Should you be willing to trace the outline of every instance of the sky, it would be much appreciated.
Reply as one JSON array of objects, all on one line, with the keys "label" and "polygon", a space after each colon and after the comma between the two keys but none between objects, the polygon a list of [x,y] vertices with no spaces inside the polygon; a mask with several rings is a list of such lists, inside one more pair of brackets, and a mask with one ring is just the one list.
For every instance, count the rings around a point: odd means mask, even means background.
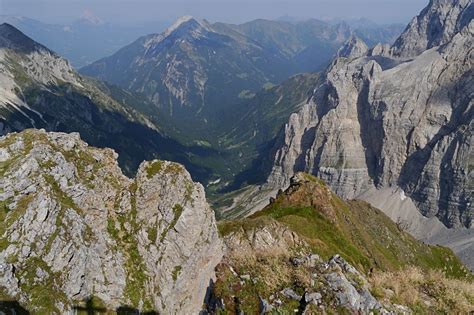
[{"label": "sky", "polygon": [[190,15],[200,18],[205,18],[212,22],[220,21],[222,22],[239,23],[258,18],[274,19],[285,16],[304,18],[335,19],[333,18],[348,19],[367,18],[378,23],[406,23],[422,9],[427,4],[429,0],[153,0],[0,0],[0,15],[13,15],[24,16],[37,19],[45,22],[66,24],[81,17],[86,12],[110,23],[119,24],[126,24],[153,21],[171,21],[182,15]]}]

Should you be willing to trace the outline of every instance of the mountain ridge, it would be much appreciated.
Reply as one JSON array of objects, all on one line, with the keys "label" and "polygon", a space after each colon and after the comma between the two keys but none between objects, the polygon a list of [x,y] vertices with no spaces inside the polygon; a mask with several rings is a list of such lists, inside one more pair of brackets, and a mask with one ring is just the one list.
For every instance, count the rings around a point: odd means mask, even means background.
[{"label": "mountain ridge", "polygon": [[51,52],[48,48],[34,41],[30,38],[25,35],[13,26],[7,23],[2,23],[0,26],[0,48],[7,48],[12,49],[19,50],[25,53],[29,53],[36,50],[45,50]]},{"label": "mountain ridge", "polygon": [[[216,23],[212,24],[186,16],[160,34],[154,34],[141,37],[134,43],[124,48],[112,56],[99,60],[95,64],[82,68],[81,72],[144,94],[166,115],[183,128],[194,119],[201,124],[210,124],[216,114],[220,111],[229,109],[224,104],[234,105],[244,93],[255,93],[264,83],[279,82],[291,75],[304,69],[300,67],[296,72],[291,70],[296,64],[289,59],[299,56],[291,56],[279,49],[273,49],[258,38],[239,28],[247,25],[253,26],[258,20],[239,25]],[[315,34],[303,35],[304,31],[299,29],[301,40],[306,42],[297,45],[310,45],[312,40],[316,50],[304,52],[301,48],[297,51],[293,51],[290,55],[301,54],[302,58],[308,58],[302,55],[321,55],[312,67],[308,65],[305,72],[315,70],[323,65],[331,56],[339,42],[338,36],[349,36],[350,31],[348,27],[343,28],[341,35],[333,35],[337,31],[326,25],[319,35],[317,30],[310,30]],[[213,76],[222,77],[230,83],[226,85],[237,85],[240,89],[230,89],[224,94],[211,90],[228,89],[230,87],[219,87],[220,82],[213,80]],[[194,71],[194,74],[175,65],[178,61]],[[263,23],[277,27],[281,22],[262,20]],[[234,55],[227,47],[239,51],[239,55]],[[262,60],[257,63],[250,58]],[[237,60],[231,64],[226,60]],[[173,57],[166,57],[165,52]],[[184,110],[191,107],[188,113]]]},{"label": "mountain ridge", "polygon": [[[112,147],[120,153],[119,160],[126,174],[132,174],[143,160],[166,156],[169,159],[183,162],[197,177],[204,181],[210,171],[204,166],[198,166],[189,160],[188,153],[191,152],[211,156],[216,154],[213,150],[196,146],[184,146],[174,139],[164,135],[159,124],[151,121],[148,117],[152,117],[147,109],[151,107],[146,99],[123,90],[82,76],[73,69],[69,62],[48,49],[30,39],[18,31],[13,32],[18,35],[14,39],[28,42],[28,46],[37,49],[24,51],[0,47],[0,84],[0,133],[3,134],[28,128],[43,128],[54,131],[76,132],[80,131],[85,140],[95,145]],[[7,45],[12,46],[12,38]],[[8,27],[9,35],[12,27]]]},{"label": "mountain ridge", "polygon": [[417,56],[422,52],[436,46],[440,46],[445,44],[450,41],[452,37],[470,23],[474,14],[474,4],[468,0],[430,0],[430,4],[416,17],[412,20],[403,33],[394,44],[392,48],[392,55],[399,57],[407,58]]}]

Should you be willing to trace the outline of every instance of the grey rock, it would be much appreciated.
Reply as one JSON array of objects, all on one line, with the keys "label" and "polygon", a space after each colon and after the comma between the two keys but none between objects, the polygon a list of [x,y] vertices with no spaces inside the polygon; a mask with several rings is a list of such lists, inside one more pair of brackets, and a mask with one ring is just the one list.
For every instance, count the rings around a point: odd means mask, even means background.
[{"label": "grey rock", "polygon": [[322,260],[319,255],[315,254],[309,254],[309,255],[301,257],[293,257],[292,256],[291,261],[293,265],[298,266],[303,265],[310,268],[314,268],[322,262]]},{"label": "grey rock", "polygon": [[248,275],[241,275],[240,278],[241,280],[250,281],[251,279],[250,275],[246,274]]},{"label": "grey rock", "polygon": [[392,48],[392,54],[399,57],[411,58],[417,56],[426,50],[434,47],[446,44],[467,25],[471,22],[474,14],[474,3],[470,0],[432,0],[429,5],[416,17],[412,20],[405,31],[397,40]]},{"label": "grey rock", "polygon": [[8,160],[10,157],[9,152],[8,154],[8,150],[2,148],[1,150],[0,148],[0,162],[4,162]]},{"label": "grey rock", "polygon": [[[368,54],[357,53],[358,58],[337,58],[325,73],[325,83],[317,87],[308,103],[298,112],[291,115],[276,146],[273,169],[262,191],[275,190],[289,185],[291,177],[298,171],[312,173],[327,182],[333,191],[344,198],[353,199],[370,190],[401,186],[405,196],[412,199],[421,213],[428,217],[437,217],[448,227],[471,227],[474,210],[472,204],[474,171],[470,166],[474,158],[471,148],[473,143],[472,130],[474,84],[472,72],[473,64],[474,27],[472,1],[466,0],[432,0],[430,4],[392,47],[392,53],[388,53],[386,47],[380,47]],[[434,31],[432,21],[438,21],[441,26]],[[434,37],[426,40],[432,29]]]},{"label": "grey rock", "polygon": [[260,310],[260,314],[265,314],[270,312],[274,309],[273,305],[269,304],[265,299],[261,298],[260,299],[259,304]]},{"label": "grey rock", "polygon": [[299,301],[302,299],[302,296],[296,293],[293,289],[289,288],[284,288],[280,293],[284,296],[290,299],[296,300]]},{"label": "grey rock", "polygon": [[318,292],[314,292],[312,293],[306,292],[304,298],[306,303],[319,304],[322,298],[322,295]]},{"label": "grey rock", "polygon": [[354,310],[367,312],[371,310],[378,309],[382,308],[381,304],[375,299],[367,289],[361,289],[360,293],[353,284],[348,280],[344,274],[334,272],[326,275],[325,277],[330,289],[335,292],[335,295],[340,306]]},{"label": "grey rock", "polygon": [[[162,313],[196,314],[200,311],[210,279],[214,278],[214,267],[220,262],[224,247],[218,236],[214,215],[206,201],[203,187],[193,182],[189,174],[181,165],[165,161],[143,162],[134,180],[123,175],[117,163],[117,156],[111,149],[98,149],[90,147],[75,134],[50,133],[30,129],[18,134],[10,134],[0,138],[0,148],[8,152],[9,162],[14,161],[14,167],[6,169],[0,181],[4,193],[0,194],[0,201],[11,200],[6,229],[0,239],[8,245],[0,253],[0,288],[33,311],[44,312],[55,310],[37,309],[31,292],[23,288],[34,283],[24,283],[32,279],[50,293],[57,312],[62,313],[72,309],[73,301],[84,300],[91,296],[99,297],[111,310],[125,304],[139,308],[152,308]],[[50,277],[58,277],[59,287],[51,285]],[[27,139],[32,143],[28,146],[14,146]],[[159,167],[153,169],[151,163],[158,163]],[[135,298],[129,294],[130,290],[135,290]],[[31,278],[23,273],[32,273]],[[14,261],[14,266],[7,261]]]},{"label": "grey rock", "polygon": [[367,55],[367,54],[369,50],[368,46],[359,38],[353,35],[348,39],[348,40],[338,51],[337,56],[339,57],[350,58],[348,59],[358,58]]}]

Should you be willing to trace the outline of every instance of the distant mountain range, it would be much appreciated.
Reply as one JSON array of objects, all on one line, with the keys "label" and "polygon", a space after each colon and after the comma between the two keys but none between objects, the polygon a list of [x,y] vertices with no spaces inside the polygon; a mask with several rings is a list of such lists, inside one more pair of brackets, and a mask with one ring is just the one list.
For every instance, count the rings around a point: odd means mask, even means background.
[{"label": "distant mountain range", "polygon": [[208,141],[212,142],[213,135],[208,132],[221,121],[221,113],[231,110],[238,110],[235,105],[243,99],[251,97],[265,85],[276,84],[297,73],[317,71],[325,67],[342,43],[355,33],[387,43],[392,42],[401,31],[402,27],[365,25],[364,28],[352,28],[344,23],[333,25],[316,20],[293,23],[279,21],[257,20],[239,25],[220,23],[212,24],[189,17],[183,17],[163,33],[145,36],[120,50],[116,54],[98,61],[81,69],[83,74],[95,77],[145,95],[149,100],[155,104],[159,112],[170,120],[176,128],[176,133],[190,135],[190,131]]},{"label": "distant mountain range", "polygon": [[45,23],[37,20],[24,17],[0,15],[0,23],[8,23],[14,26],[27,35],[68,59],[75,68],[79,68],[111,54],[144,34],[154,33],[165,29],[169,22],[162,21],[150,22],[139,25],[122,26],[103,22],[86,15],[70,24],[66,25],[52,24]]}]

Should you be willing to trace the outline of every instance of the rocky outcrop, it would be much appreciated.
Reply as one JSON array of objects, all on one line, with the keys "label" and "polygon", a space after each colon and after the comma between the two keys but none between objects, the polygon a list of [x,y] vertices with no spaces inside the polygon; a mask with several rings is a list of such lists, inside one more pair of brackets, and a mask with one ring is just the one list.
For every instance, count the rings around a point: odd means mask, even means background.
[{"label": "rocky outcrop", "polygon": [[[299,112],[292,115],[277,146],[274,167],[268,181],[268,187],[280,187],[288,185],[291,177],[296,171],[305,171],[316,175],[326,181],[336,193],[345,198],[351,199],[372,188],[393,187],[401,186],[406,196],[412,198],[422,214],[429,217],[438,217],[447,227],[471,227],[474,214],[472,203],[473,178],[472,165],[473,69],[473,43],[474,25],[471,1],[432,1],[416,20],[419,26],[410,26],[389,52],[387,47],[379,46],[359,58],[352,58],[350,52],[335,60],[326,72],[326,82],[316,89],[311,99]],[[444,23],[436,34],[432,24],[435,17]],[[414,33],[415,28],[424,34],[437,35],[426,42],[423,36]],[[347,47],[362,47],[349,42]],[[360,55],[361,49],[356,49],[355,56]],[[410,43],[421,44],[413,48]]]},{"label": "rocky outcrop", "polygon": [[[243,228],[235,231],[224,238],[228,250],[225,258],[217,268],[217,281],[213,299],[208,304],[208,311],[213,314],[221,310],[233,311],[236,302],[241,311],[262,313],[293,311],[292,307],[305,314],[319,313],[337,309],[343,309],[355,312],[368,313],[375,310],[387,312],[386,308],[391,309],[392,305],[383,306],[370,292],[371,287],[365,276],[337,254],[325,262],[319,255],[314,253],[302,254],[297,252],[309,247],[308,243],[295,231],[273,220],[273,222],[248,229],[244,224]],[[258,288],[267,281],[273,281],[269,289],[276,288],[285,284],[280,277],[293,273],[296,277],[295,286],[269,292],[263,296],[259,296],[258,309],[252,299],[244,298],[248,294],[254,294],[252,285]],[[229,301],[229,292],[222,290],[222,286],[229,286],[236,297],[234,301]],[[271,271],[259,274],[258,270],[267,264]],[[233,278],[240,280],[240,286],[233,285]],[[252,274],[237,274],[243,270]],[[262,294],[261,289],[256,289],[257,293]],[[250,292],[242,294],[246,289]],[[273,271],[278,274],[272,275]]]},{"label": "rocky outcrop", "polygon": [[474,5],[471,0],[430,0],[430,4],[416,17],[413,19],[404,32],[397,40],[392,47],[392,55],[403,58],[411,58],[419,55],[425,51],[434,47],[446,44],[467,25],[471,22],[474,14]]},{"label": "rocky outcrop", "polygon": [[367,45],[360,39],[354,35],[349,38],[349,40],[338,50],[337,57],[352,58],[356,58],[361,57],[366,55],[369,49]]},{"label": "rocky outcrop", "polygon": [[94,149],[81,140],[78,134],[48,133],[41,130],[27,130],[19,134],[13,133],[0,138],[0,204],[1,208],[0,263],[0,295],[4,298],[14,298],[30,310],[38,313],[65,312],[93,297],[101,301],[108,310],[126,305],[142,310],[153,310],[169,314],[189,314],[198,313],[202,305],[208,284],[222,255],[222,245],[218,236],[213,212],[206,202],[203,187],[193,182],[187,171],[179,164],[158,160],[142,163],[135,178],[130,179],[123,175],[117,163],[117,154],[110,149]]},{"label": "rocky outcrop", "polygon": [[[471,275],[449,249],[438,246],[431,246],[417,240],[405,232],[402,222],[395,223],[378,209],[363,201],[343,201],[320,180],[308,174],[298,173],[291,179],[289,188],[280,192],[266,208],[244,219],[218,222],[218,229],[227,248],[224,258],[216,269],[217,279],[206,302],[206,309],[212,314],[229,313],[262,314],[270,313],[287,314],[291,313],[306,314],[348,313],[367,314],[373,313],[388,314],[435,313],[441,309],[449,313],[464,312],[455,305],[466,303],[460,300],[452,303],[453,308],[445,308],[446,291],[426,290],[426,286],[434,288],[429,276],[423,273],[437,274],[437,281],[443,286],[443,273],[449,277],[461,278],[463,282],[453,283],[453,287],[466,286],[466,297],[471,296]],[[410,283],[401,290],[401,282]],[[467,302],[465,309],[472,308],[471,302]],[[402,280],[405,270],[408,278]],[[435,292],[444,292],[438,296]]]}]

